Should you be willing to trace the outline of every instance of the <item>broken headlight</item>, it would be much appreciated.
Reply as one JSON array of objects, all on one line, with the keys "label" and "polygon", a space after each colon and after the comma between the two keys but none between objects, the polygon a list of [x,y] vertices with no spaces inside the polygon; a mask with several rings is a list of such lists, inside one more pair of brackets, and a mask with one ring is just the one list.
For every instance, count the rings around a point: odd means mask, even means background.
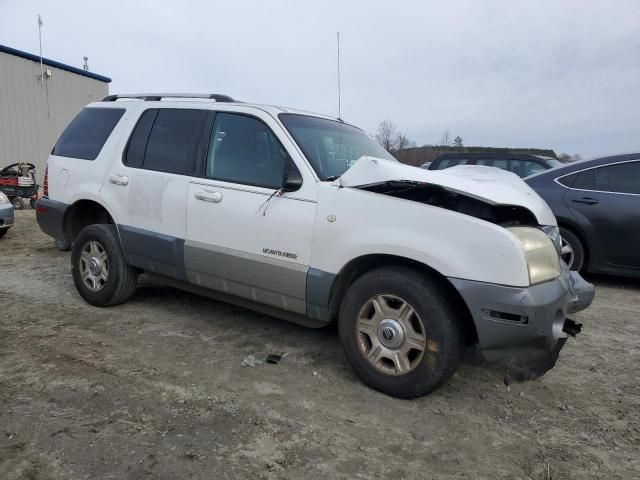
[{"label": "broken headlight", "polygon": [[513,227],[508,229],[512,233],[516,236],[522,245],[527,262],[530,284],[533,285],[557,278],[561,274],[560,263],[560,258],[553,242],[546,233],[539,229],[530,227]]}]

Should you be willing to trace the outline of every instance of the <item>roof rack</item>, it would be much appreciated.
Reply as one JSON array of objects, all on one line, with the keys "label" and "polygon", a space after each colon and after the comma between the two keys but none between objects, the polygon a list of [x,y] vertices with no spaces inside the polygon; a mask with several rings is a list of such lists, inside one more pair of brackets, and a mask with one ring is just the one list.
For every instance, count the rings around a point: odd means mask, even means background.
[{"label": "roof rack", "polygon": [[115,101],[121,99],[137,99],[147,101],[159,101],[165,98],[182,98],[186,99],[190,98],[205,99],[210,99],[219,102],[237,102],[232,97],[221,94],[199,94],[177,93],[147,94],[121,94],[109,95],[101,101],[106,102]]}]

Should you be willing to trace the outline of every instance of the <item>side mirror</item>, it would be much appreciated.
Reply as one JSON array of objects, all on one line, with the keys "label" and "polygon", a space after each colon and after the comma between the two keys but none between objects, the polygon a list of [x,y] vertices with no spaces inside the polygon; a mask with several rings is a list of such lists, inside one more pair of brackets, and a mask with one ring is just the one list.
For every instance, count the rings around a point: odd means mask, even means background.
[{"label": "side mirror", "polygon": [[283,192],[292,192],[296,191],[300,189],[303,183],[302,175],[292,161],[288,161],[286,165],[283,180],[282,188]]}]

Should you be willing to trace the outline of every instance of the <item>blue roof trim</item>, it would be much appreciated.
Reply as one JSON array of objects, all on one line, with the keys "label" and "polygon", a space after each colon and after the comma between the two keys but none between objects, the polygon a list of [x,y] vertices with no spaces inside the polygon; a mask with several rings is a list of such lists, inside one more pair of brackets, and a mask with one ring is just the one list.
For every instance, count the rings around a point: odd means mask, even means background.
[{"label": "blue roof trim", "polygon": [[[111,78],[90,72],[43,57],[42,60],[43,64],[60,69],[86,77],[107,83],[109,83],[113,80]],[[0,51],[5,53],[23,58],[39,63],[40,63],[40,57],[32,54],[9,47],[8,46],[0,45]]]}]

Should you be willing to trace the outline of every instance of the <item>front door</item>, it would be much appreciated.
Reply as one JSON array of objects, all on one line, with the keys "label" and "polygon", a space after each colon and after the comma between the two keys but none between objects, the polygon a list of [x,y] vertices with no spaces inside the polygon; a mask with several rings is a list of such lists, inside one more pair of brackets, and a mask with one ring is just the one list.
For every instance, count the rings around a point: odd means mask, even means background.
[{"label": "front door", "polygon": [[310,263],[312,232],[316,203],[309,188],[294,192],[280,194],[285,168],[296,168],[282,143],[265,121],[252,116],[237,113],[217,112],[212,130],[206,160],[201,176],[191,178],[187,202],[187,239],[185,247],[185,263],[188,280],[194,284],[300,314],[306,314],[305,292],[306,276]]}]

